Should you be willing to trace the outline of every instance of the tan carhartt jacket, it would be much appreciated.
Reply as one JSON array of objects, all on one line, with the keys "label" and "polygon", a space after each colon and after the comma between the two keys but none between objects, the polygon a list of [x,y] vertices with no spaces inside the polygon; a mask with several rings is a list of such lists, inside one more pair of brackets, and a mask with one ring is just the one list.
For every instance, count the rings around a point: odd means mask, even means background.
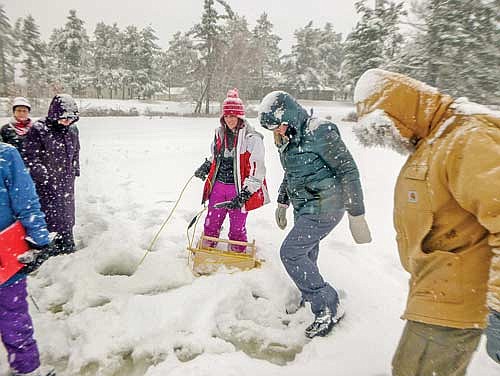
[{"label": "tan carhartt jacket", "polygon": [[[359,120],[385,116],[396,129],[401,141],[415,148],[400,172],[395,189],[394,220],[400,257],[403,267],[411,274],[405,319],[455,328],[482,328],[486,326],[487,307],[486,296],[492,249],[500,248],[500,118],[497,113],[462,99],[457,101],[420,82],[399,74],[376,69],[366,72],[360,79],[355,96]],[[489,306],[500,311],[500,253],[494,259],[491,269]],[[390,131],[387,127],[382,131],[378,130],[379,144],[384,143]]]}]

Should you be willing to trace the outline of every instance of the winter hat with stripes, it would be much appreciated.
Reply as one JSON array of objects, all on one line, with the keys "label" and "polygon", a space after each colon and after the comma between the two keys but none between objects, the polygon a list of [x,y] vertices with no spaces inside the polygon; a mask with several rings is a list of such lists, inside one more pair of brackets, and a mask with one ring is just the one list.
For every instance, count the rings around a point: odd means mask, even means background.
[{"label": "winter hat with stripes", "polygon": [[239,93],[237,87],[228,91],[227,96],[223,103],[223,116],[228,116],[232,115],[241,118],[245,117],[245,109],[242,101],[239,97]]}]

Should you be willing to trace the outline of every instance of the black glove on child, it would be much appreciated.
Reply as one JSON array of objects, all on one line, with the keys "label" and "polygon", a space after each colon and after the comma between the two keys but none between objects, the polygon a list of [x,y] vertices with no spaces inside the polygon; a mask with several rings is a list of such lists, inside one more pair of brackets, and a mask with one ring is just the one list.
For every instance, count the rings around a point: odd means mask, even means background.
[{"label": "black glove on child", "polygon": [[211,164],[211,162],[207,159],[205,159],[204,163],[194,172],[194,176],[202,180],[205,180],[210,170]]},{"label": "black glove on child", "polygon": [[24,253],[18,256],[18,261],[25,265],[19,272],[23,274],[29,274],[37,270],[47,259],[53,255],[53,241],[47,245],[41,246],[37,244],[29,238],[26,239],[30,249]]},{"label": "black glove on child", "polygon": [[222,202],[215,205],[213,205],[217,208],[222,208],[233,209],[242,208],[249,199],[251,197],[252,193],[245,187],[241,192],[230,201]]}]

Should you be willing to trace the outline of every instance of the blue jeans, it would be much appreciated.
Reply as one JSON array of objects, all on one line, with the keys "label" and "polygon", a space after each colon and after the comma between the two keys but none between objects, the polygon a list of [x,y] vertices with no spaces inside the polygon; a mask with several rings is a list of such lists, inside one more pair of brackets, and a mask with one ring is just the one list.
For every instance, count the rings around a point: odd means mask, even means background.
[{"label": "blue jeans", "polygon": [[283,242],[280,251],[280,256],[286,270],[300,291],[304,300],[310,302],[312,311],[316,315],[328,307],[335,315],[339,299],[336,290],[325,281],[321,275],[317,265],[317,260],[319,252],[319,242],[330,233],[343,217],[344,212],[343,210],[327,216],[323,215],[300,215],[296,218],[294,226]]}]

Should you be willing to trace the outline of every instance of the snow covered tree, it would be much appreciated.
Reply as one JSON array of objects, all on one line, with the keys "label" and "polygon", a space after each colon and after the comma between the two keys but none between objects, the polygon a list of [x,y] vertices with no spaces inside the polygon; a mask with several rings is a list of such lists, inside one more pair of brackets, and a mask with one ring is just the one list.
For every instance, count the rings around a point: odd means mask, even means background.
[{"label": "snow covered tree", "polygon": [[160,50],[156,43],[157,38],[153,29],[149,26],[140,31],[136,26],[130,25],[125,30],[122,37],[122,48],[121,53],[123,70],[122,83],[122,98],[149,98],[156,92],[161,91],[161,85],[158,74],[158,58]]},{"label": "snow covered tree", "polygon": [[18,50],[20,62],[22,67],[21,70],[22,76],[26,81],[26,92],[28,97],[37,97],[43,95],[46,84],[46,79],[45,64],[47,56],[45,43],[41,40],[39,30],[32,15],[29,15],[23,19],[18,42]]},{"label": "snow covered tree", "polygon": [[417,30],[415,38],[406,46],[403,59],[402,71],[441,89],[454,96],[468,96],[473,100],[498,102],[500,98],[500,90],[498,84],[500,77],[498,66],[500,62],[500,1],[471,0],[465,3],[459,0],[427,0],[418,7],[414,7],[414,12],[419,22],[413,24]]},{"label": "snow covered tree", "polygon": [[137,73],[141,68],[142,57],[141,56],[141,36],[137,26],[131,25],[127,26],[122,36],[122,48],[121,55],[123,71],[123,74],[121,78],[122,92],[122,99],[128,98],[132,98],[136,89],[138,88],[138,84],[136,81]]},{"label": "snow covered tree", "polygon": [[346,76],[346,80],[350,82],[352,87],[363,72],[370,68],[383,67],[389,67],[393,59],[397,54],[403,40],[399,30],[399,25],[400,19],[405,13],[403,7],[403,3],[396,3],[386,0],[378,0],[374,10],[366,5],[366,0],[360,0],[355,3],[356,10],[361,19],[356,25],[355,29],[348,35],[345,44],[345,56],[344,73]]},{"label": "snow covered tree", "polygon": [[295,36],[298,42],[292,46],[292,52],[291,56],[284,57],[283,84],[288,87],[292,88],[296,91],[301,91],[313,89],[322,89],[337,84],[340,69],[343,56],[341,41],[341,35],[335,32],[331,24],[327,23],[323,29],[313,27],[313,22],[311,21],[302,29],[295,31]]},{"label": "snow covered tree", "polygon": [[252,56],[253,52],[251,43],[252,39],[252,34],[249,30],[247,20],[243,17],[235,15],[230,19],[229,18],[221,34],[223,43],[220,44],[220,49],[215,66],[215,80],[212,81],[212,96],[222,100],[225,98],[228,89],[234,87],[238,87],[241,97],[248,98],[251,92],[249,79],[253,65]]},{"label": "snow covered tree", "polygon": [[198,63],[197,51],[195,49],[193,43],[187,34],[183,34],[180,32],[176,32],[169,43],[169,47],[162,55],[160,70],[160,75],[163,85],[166,89],[170,97],[170,89],[173,87],[189,87],[194,84],[193,73],[195,70]]},{"label": "snow covered tree", "polygon": [[318,46],[319,54],[324,57],[324,62],[323,66],[325,79],[325,86],[332,87],[335,91],[335,97],[342,98],[343,96],[343,89],[345,85],[343,81],[342,73],[341,71],[344,58],[344,52],[341,33],[335,32],[332,24],[327,23],[320,35]]},{"label": "snow covered tree", "polygon": [[14,67],[12,61],[12,56],[13,42],[11,25],[2,5],[0,3],[0,96],[8,96],[10,91],[10,87],[13,82],[14,76]]},{"label": "snow covered tree", "polygon": [[157,44],[158,39],[153,28],[150,25],[140,31],[140,54],[142,58],[141,68],[138,74],[137,80],[139,84],[138,93],[139,98],[150,98],[157,92],[161,91],[162,87],[158,69],[161,50]]},{"label": "snow covered tree", "polygon": [[120,80],[116,78],[120,77],[120,53],[122,44],[120,31],[117,25],[113,24],[112,26],[99,22],[96,26],[94,33],[94,39],[91,44],[93,68],[92,74],[94,87],[98,97],[103,97],[103,90],[107,89],[110,97],[113,98],[113,96],[120,86]]},{"label": "snow covered tree", "polygon": [[286,85],[291,87],[297,91],[301,91],[312,88],[320,88],[326,81],[323,56],[321,56],[318,47],[321,36],[321,30],[313,27],[313,23],[311,20],[305,27],[294,32],[296,43],[292,47],[293,65],[286,71],[284,76]]},{"label": "snow covered tree", "polygon": [[58,70],[57,74],[63,86],[71,89],[72,94],[76,95],[80,95],[85,87],[89,84],[90,78],[88,74],[92,69],[89,60],[89,53],[90,47],[89,40],[84,25],[84,21],[78,18],[75,10],[70,10],[65,26],[61,29],[56,29],[52,32],[50,47],[52,54],[51,58],[57,62]]},{"label": "snow covered tree", "polygon": [[250,76],[252,80],[251,93],[251,97],[258,98],[262,98],[266,93],[266,88],[273,87],[277,85],[279,77],[281,51],[278,45],[281,39],[278,35],[273,34],[273,24],[269,21],[267,13],[263,13],[257,20],[257,23],[253,30],[251,44],[252,56],[251,54],[252,63],[250,72]]},{"label": "snow covered tree", "polygon": [[[221,36],[223,29],[221,21],[233,17],[234,13],[228,4],[222,0],[204,0],[204,11],[202,15],[201,23],[195,25],[190,33],[195,40],[195,45],[199,52],[200,59],[199,64],[195,73],[199,80],[200,84],[200,93],[195,112],[200,114],[203,101],[205,101],[205,113],[209,113],[211,94],[211,88],[215,73],[217,60],[223,43]],[[215,1],[223,7],[223,13],[218,12],[215,6]]]}]

